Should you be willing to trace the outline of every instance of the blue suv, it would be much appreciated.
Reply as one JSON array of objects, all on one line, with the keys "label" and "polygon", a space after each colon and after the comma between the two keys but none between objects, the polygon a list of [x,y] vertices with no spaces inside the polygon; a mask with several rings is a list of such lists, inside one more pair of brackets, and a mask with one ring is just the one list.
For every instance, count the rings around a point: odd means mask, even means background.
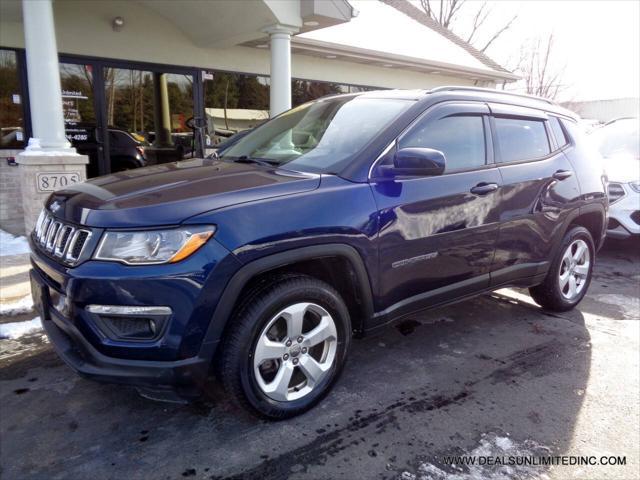
[{"label": "blue suv", "polygon": [[309,409],[329,391],[345,363],[352,338],[419,310],[458,301],[505,286],[528,287],[534,300],[547,310],[570,310],[586,295],[595,259],[606,232],[608,203],[597,153],[586,147],[573,114],[546,100],[475,88],[443,87],[427,91],[382,91],[331,96],[296,107],[259,126],[211,159],[194,159],[108,175],[51,194],[31,236],[33,296],[51,342],[63,360],[82,375],[101,381],[134,385],[146,396],[166,400],[195,398],[214,374],[240,405],[269,418],[287,418]]}]

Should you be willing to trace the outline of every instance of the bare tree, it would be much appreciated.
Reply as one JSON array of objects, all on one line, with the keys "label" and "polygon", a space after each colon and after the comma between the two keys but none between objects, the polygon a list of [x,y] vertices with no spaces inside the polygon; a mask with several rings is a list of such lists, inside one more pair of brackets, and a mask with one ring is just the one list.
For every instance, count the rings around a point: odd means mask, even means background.
[{"label": "bare tree", "polygon": [[[465,38],[467,42],[473,45],[480,51],[484,53],[498,38],[510,28],[516,20],[518,16],[514,16],[491,34],[489,34],[488,39],[482,43],[478,43],[481,32],[486,31],[488,27],[487,21],[491,18],[493,7],[489,6],[488,2],[471,2],[467,0],[420,0],[421,5],[426,14],[435,21],[445,28]],[[473,23],[467,28],[468,32],[462,32],[459,21],[460,17],[459,13],[464,9],[469,10],[467,7],[473,4],[476,9],[473,15]]]},{"label": "bare tree", "polygon": [[562,78],[565,70],[565,66],[556,66],[553,55],[554,49],[554,34],[551,32],[547,38],[538,37],[523,44],[520,53],[520,59],[514,71],[522,77],[523,86],[527,94],[539,96],[553,100],[566,87],[562,82]]}]

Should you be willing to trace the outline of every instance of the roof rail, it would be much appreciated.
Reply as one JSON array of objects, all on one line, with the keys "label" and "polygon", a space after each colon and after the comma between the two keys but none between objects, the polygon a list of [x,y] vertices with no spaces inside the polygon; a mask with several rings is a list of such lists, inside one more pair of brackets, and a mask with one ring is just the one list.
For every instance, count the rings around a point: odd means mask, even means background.
[{"label": "roof rail", "polygon": [[436,87],[429,90],[429,93],[433,93],[447,91],[463,91],[478,92],[498,94],[530,99],[541,101],[545,102],[552,105],[558,105],[551,100],[542,97],[524,94],[522,94],[500,90],[488,88],[465,86],[439,86],[441,87]]}]

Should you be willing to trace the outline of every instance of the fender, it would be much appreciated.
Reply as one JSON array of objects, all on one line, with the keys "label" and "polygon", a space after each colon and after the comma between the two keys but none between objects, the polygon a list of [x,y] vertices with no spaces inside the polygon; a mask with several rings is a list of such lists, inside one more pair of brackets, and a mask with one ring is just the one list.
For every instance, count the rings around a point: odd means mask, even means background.
[{"label": "fender", "polygon": [[593,238],[595,245],[596,251],[598,251],[604,242],[604,238],[606,233],[606,229],[607,217],[606,210],[603,204],[599,203],[592,203],[590,204],[582,205],[570,211],[563,223],[562,228],[562,234],[556,236],[556,237],[550,258],[555,258],[556,255],[562,241],[570,226],[574,221],[577,218],[583,215],[591,213],[599,213],[602,218],[603,229],[599,238]]},{"label": "fender", "polygon": [[232,277],[225,288],[214,311],[206,333],[198,356],[211,360],[221,339],[242,290],[247,283],[257,275],[274,269],[301,261],[327,257],[341,257],[347,259],[353,268],[358,280],[359,293],[362,300],[365,313],[365,320],[373,317],[373,298],[368,274],[361,256],[354,247],[344,244],[325,244],[299,248],[263,257],[242,266]]}]

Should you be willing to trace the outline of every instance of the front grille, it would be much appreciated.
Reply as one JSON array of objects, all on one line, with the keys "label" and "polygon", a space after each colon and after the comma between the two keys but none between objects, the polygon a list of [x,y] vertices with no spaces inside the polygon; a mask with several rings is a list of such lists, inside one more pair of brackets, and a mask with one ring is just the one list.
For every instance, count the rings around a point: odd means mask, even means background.
[{"label": "front grille", "polygon": [[45,211],[44,209],[39,217],[34,230],[33,235],[35,242],[40,249],[70,265],[74,265],[80,257],[87,242],[91,235],[91,231],[73,226],[60,221]]}]

